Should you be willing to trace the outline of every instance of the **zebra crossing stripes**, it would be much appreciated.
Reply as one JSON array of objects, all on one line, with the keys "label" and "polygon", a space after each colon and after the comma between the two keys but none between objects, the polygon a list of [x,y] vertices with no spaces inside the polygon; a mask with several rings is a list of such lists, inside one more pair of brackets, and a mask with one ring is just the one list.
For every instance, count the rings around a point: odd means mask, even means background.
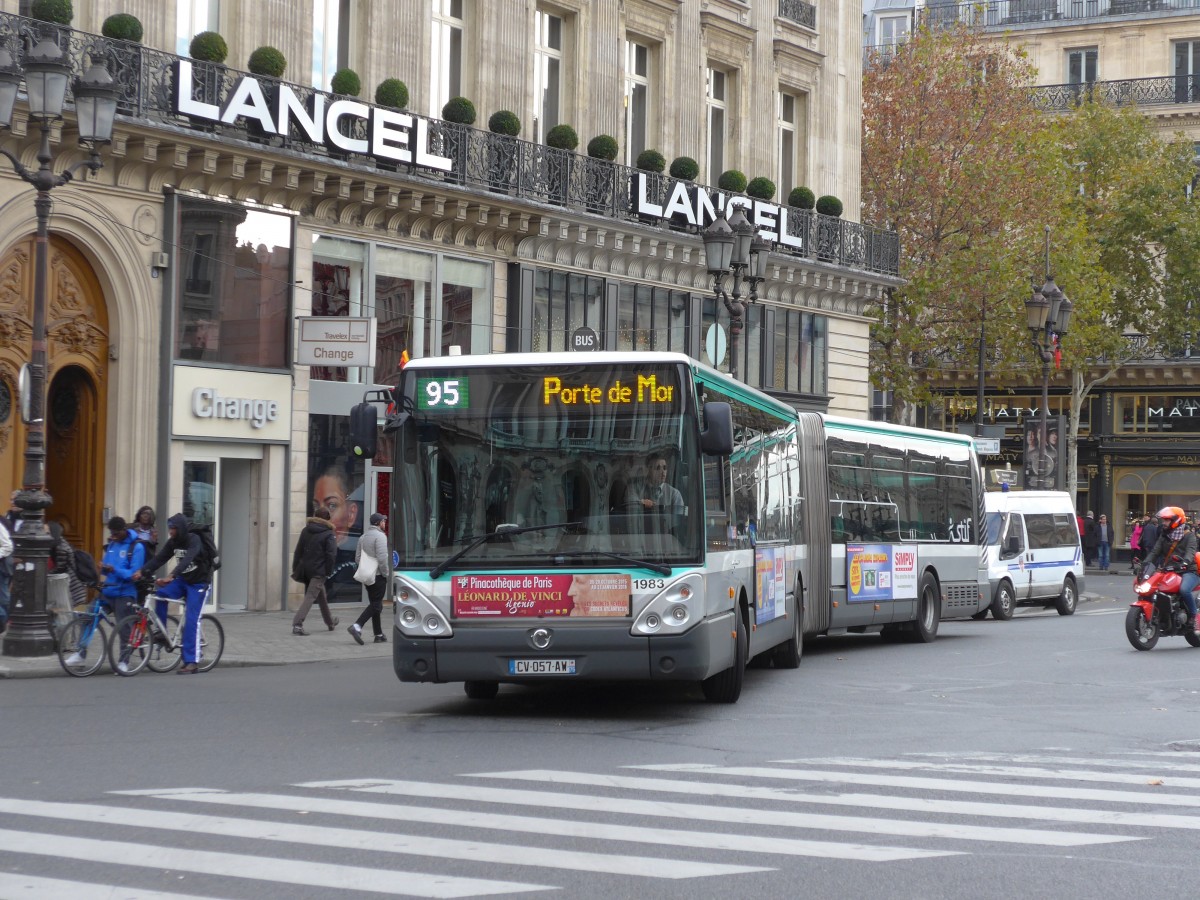
[{"label": "zebra crossing stripes", "polygon": [[115,894],[112,885],[94,884],[29,874],[0,872],[0,897],[28,900],[63,900],[67,898],[74,900],[117,900],[118,896],[127,897],[136,896],[137,900],[215,900],[215,898],[190,894],[139,889],[136,893],[126,892]]},{"label": "zebra crossing stripes", "polygon": [[[787,856],[804,856],[878,862],[957,855],[949,851],[779,838],[766,843],[758,833],[746,835],[693,831],[623,824],[612,824],[487,813],[476,809],[457,810],[310,797],[189,790],[157,792],[156,797],[193,802],[363,817],[600,840]],[[515,790],[501,792],[487,788],[407,782],[380,782],[374,779],[363,791],[464,801],[497,802],[582,810],[630,813],[635,807],[629,804],[588,803],[588,797]],[[688,863],[688,875],[672,875],[678,869],[671,860],[655,859],[650,873],[651,877],[695,877],[704,873]],[[647,804],[643,809],[655,810],[636,814],[688,818],[687,813],[666,813],[666,804]],[[348,783],[315,783],[299,787],[342,785],[354,790]],[[731,818],[706,817],[729,824]],[[750,824],[761,823],[761,816],[755,816]],[[537,850],[533,858],[542,860],[542,851]]]},{"label": "zebra crossing stripes", "polygon": [[66,857],[90,862],[267,881],[285,884],[386,894],[401,894],[432,898],[455,898],[551,890],[551,886],[404,871],[401,891],[396,871],[271,857],[155,845],[149,846],[122,841],[0,829],[0,848],[5,852],[46,857]]},{"label": "zebra crossing stripes", "polygon": [[651,771],[716,775],[745,778],[826,783],[853,783],[860,785],[967,793],[1136,804],[1195,807],[1200,798],[1158,793],[1027,785],[1012,783],[994,784],[990,782],[905,776],[876,775],[860,772],[847,773],[824,770],[791,769],[760,767],[730,767],[699,764],[655,764],[629,767]]}]

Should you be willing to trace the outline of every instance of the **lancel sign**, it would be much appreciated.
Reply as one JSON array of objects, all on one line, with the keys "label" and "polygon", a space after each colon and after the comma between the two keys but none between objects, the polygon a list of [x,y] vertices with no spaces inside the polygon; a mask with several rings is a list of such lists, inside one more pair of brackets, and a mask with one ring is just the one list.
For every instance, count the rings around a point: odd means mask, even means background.
[{"label": "lancel sign", "polygon": [[[356,100],[342,98],[333,100],[319,92],[312,92],[304,102],[288,84],[271,81],[271,92],[265,91],[257,78],[247,75],[240,77],[219,105],[195,99],[193,92],[193,61],[182,59],[177,62],[174,104],[176,113],[198,120],[217,122],[228,125],[254,123],[269,135],[292,136],[292,128],[298,129],[302,140],[352,153],[449,172],[453,161],[429,151],[429,121],[396,110],[372,106]],[[344,120],[364,120],[367,124],[367,139],[349,137]]]},{"label": "lancel sign", "polygon": [[640,171],[636,177],[637,187],[634,199],[635,212],[643,216],[666,219],[681,217],[690,225],[702,228],[710,224],[723,212],[727,214],[736,206],[741,206],[746,217],[762,238],[791,248],[804,249],[804,238],[788,232],[786,209],[778,205],[741,196],[729,197],[683,181],[675,181],[665,205],[650,200],[649,175]]}]

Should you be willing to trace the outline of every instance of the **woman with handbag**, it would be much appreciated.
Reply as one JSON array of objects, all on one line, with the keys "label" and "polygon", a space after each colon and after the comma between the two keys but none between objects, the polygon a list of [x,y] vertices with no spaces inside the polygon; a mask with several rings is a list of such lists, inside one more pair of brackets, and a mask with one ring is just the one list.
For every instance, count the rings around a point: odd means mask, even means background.
[{"label": "woman with handbag", "polygon": [[370,618],[376,643],[387,642],[381,623],[382,606],[390,580],[391,568],[386,536],[380,527],[388,518],[382,514],[376,513],[369,518],[369,524],[357,544],[355,580],[365,585],[368,597],[368,607],[361,613],[356,622],[348,626],[349,633],[358,644],[363,645],[362,627]]}]

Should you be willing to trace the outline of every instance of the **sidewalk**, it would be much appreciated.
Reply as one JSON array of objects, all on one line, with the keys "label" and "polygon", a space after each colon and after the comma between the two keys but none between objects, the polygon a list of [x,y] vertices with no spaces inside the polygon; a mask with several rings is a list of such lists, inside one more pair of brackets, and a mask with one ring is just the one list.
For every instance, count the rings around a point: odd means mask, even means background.
[{"label": "sidewalk", "polygon": [[[292,611],[255,612],[227,611],[217,613],[225,634],[225,649],[217,667],[274,665],[372,658],[391,658],[392,614],[388,603],[381,619],[389,643],[372,643],[371,627],[369,622],[364,632],[365,646],[359,646],[345,629],[363,608],[359,606],[342,611],[332,610],[341,622],[331,633],[322,622],[319,611],[314,609],[304,624],[309,636],[292,635]],[[70,677],[61,669],[56,653],[45,657],[27,658],[0,655],[0,679],[32,677]],[[106,665],[97,675],[112,673]]]}]

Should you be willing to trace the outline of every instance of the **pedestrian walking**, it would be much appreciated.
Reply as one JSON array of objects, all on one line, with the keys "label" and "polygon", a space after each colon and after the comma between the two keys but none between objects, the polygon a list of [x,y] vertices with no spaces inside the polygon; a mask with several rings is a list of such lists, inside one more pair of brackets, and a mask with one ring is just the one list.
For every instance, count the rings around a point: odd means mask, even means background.
[{"label": "pedestrian walking", "polygon": [[1099,564],[1102,574],[1109,571],[1112,530],[1108,523],[1107,516],[1102,513],[1097,524],[1098,552]]},{"label": "pedestrian walking", "polygon": [[1141,552],[1141,559],[1144,561],[1155,545],[1159,536],[1160,530],[1160,526],[1156,518],[1148,515],[1144,521],[1140,537],[1139,548]]},{"label": "pedestrian walking", "polygon": [[155,526],[156,518],[153,508],[147,505],[138,508],[131,526],[132,530],[138,539],[143,541],[150,545],[152,550],[157,552],[158,534]]},{"label": "pedestrian walking", "polygon": [[325,624],[331,632],[340,621],[331,614],[326,595],[326,580],[332,575],[336,561],[337,545],[329,508],[317,507],[313,517],[309,517],[297,541],[293,556],[292,578],[305,584],[304,598],[293,619],[293,634],[305,636],[309,634],[303,627],[305,619],[314,602],[318,604]]},{"label": "pedestrian walking", "polygon": [[[107,523],[110,539],[105,547],[99,571],[106,577],[100,591],[113,610],[116,621],[120,622],[130,610],[130,606],[138,601],[137,585],[132,576],[143,568],[146,562],[146,548],[133,530],[129,529],[126,520],[119,516],[113,516]],[[117,670],[123,674],[128,673],[128,625],[121,634],[122,649],[120,658],[115,661]]]},{"label": "pedestrian walking", "polygon": [[1086,565],[1091,566],[1095,564],[1098,550],[1098,538],[1097,525],[1093,511],[1089,510],[1085,519],[1084,527],[1083,548]]},{"label": "pedestrian walking", "polygon": [[[155,579],[158,596],[167,599],[185,599],[185,614],[181,655],[183,663],[176,674],[194,674],[198,672],[198,664],[202,650],[199,641],[200,620],[203,607],[211,589],[212,565],[200,536],[191,531],[189,520],[182,512],[168,517],[168,539],[143,569],[153,574],[178,553],[181,553],[169,577]],[[159,600],[156,609],[159,619],[166,622],[167,612],[165,600]],[[142,579],[143,570],[132,572],[131,580],[136,582]]]},{"label": "pedestrian walking", "polygon": [[381,527],[388,518],[379,512],[370,517],[368,526],[358,541],[356,551],[356,562],[361,570],[363,557],[376,562],[374,580],[365,583],[368,599],[368,607],[361,613],[356,622],[348,626],[349,633],[358,644],[363,645],[362,627],[370,619],[373,628],[374,642],[379,643],[388,641],[382,630],[381,617],[382,607],[390,581],[391,563],[386,537]]},{"label": "pedestrian walking", "polygon": [[1130,546],[1132,555],[1138,555],[1140,552],[1140,543],[1144,520],[1141,518],[1137,518],[1134,523],[1130,536]]}]

